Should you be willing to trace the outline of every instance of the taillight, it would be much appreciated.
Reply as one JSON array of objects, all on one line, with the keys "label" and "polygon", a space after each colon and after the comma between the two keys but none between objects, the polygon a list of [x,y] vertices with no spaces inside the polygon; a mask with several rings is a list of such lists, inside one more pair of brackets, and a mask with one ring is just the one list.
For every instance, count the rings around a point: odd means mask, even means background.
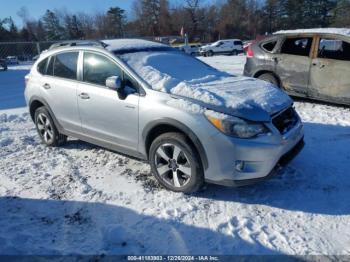
[{"label": "taillight", "polygon": [[252,44],[251,44],[247,47],[247,51],[246,54],[247,58],[251,58],[254,57],[254,53],[252,48]]}]

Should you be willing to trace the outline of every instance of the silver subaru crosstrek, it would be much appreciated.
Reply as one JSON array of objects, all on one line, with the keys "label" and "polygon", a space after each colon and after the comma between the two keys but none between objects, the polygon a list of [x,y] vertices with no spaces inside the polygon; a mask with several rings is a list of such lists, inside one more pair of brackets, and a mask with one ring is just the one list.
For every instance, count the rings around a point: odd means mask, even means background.
[{"label": "silver subaru crosstrek", "polygon": [[246,185],[269,177],[296,155],[303,146],[303,126],[288,95],[269,83],[252,78],[233,76],[213,68],[193,57],[162,44],[143,40],[127,39],[105,41],[101,46],[89,46],[76,43],[62,47],[58,47],[42,53],[26,77],[25,95],[30,113],[42,142],[49,146],[58,146],[65,142],[68,135],[115,151],[149,161],[153,173],[160,184],[170,190],[189,193],[199,190],[205,182],[231,186]]}]

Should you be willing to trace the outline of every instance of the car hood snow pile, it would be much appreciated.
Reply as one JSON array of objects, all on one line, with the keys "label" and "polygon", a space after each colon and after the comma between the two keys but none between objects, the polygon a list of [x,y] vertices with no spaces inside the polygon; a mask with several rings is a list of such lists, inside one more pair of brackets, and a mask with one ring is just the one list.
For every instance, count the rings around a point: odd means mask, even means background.
[{"label": "car hood snow pile", "polygon": [[275,113],[292,104],[292,101],[287,94],[270,84],[266,82],[251,78],[234,76],[217,70],[187,55],[176,52],[170,52],[138,52],[125,54],[119,57],[126,63],[155,90],[169,93],[182,98],[186,98],[206,108],[256,121],[269,121],[271,114]]}]

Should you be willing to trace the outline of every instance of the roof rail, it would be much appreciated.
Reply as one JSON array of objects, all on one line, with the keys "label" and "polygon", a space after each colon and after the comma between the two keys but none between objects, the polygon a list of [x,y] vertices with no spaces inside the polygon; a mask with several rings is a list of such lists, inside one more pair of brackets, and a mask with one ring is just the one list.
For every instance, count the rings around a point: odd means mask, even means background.
[{"label": "roof rail", "polygon": [[68,41],[64,41],[52,44],[49,48],[49,50],[50,50],[61,47],[78,46],[95,46],[102,47],[104,48],[109,46],[101,41],[95,40],[70,40]]}]

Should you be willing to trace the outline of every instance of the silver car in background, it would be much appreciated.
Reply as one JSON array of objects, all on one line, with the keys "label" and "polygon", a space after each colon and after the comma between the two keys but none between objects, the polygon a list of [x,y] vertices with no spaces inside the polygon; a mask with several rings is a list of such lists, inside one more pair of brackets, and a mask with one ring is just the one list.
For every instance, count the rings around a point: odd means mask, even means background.
[{"label": "silver car in background", "polygon": [[288,96],[275,87],[263,81],[250,78],[233,76],[215,69],[190,56],[162,44],[141,40],[122,39],[105,41],[107,47],[87,46],[69,46],[52,49],[42,54],[26,77],[25,95],[31,117],[43,142],[49,146],[57,146],[62,144],[71,136],[119,152],[149,161],[153,174],[162,186],[170,190],[187,193],[199,190],[205,182],[234,186],[249,184],[266,178],[275,173],[281,164],[285,164],[295,156],[303,146],[303,126]]}]

